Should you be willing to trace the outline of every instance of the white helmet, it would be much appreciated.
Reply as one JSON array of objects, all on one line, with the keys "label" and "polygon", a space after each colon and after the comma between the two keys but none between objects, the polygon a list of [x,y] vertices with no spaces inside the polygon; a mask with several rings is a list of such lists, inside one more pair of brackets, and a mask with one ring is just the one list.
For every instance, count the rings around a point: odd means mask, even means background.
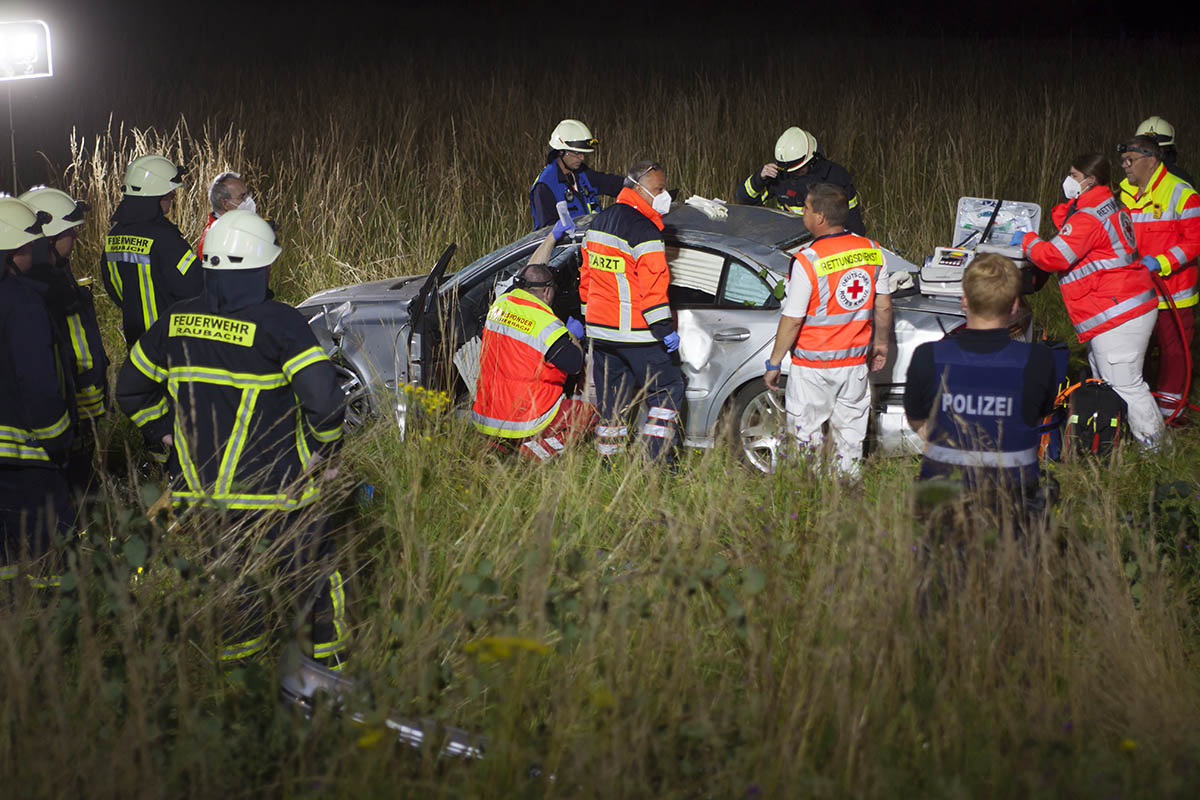
[{"label": "white helmet", "polygon": [[157,155],[145,155],[134,159],[128,166],[124,176],[123,193],[128,196],[136,196],[159,197],[164,196],[182,186],[183,170],[164,157]]},{"label": "white helmet", "polygon": [[49,215],[32,207],[19,199],[4,195],[0,200],[0,251],[13,251],[43,236],[42,227],[49,219]]},{"label": "white helmet", "polygon": [[91,209],[84,201],[77,201],[62,190],[45,186],[37,186],[20,195],[19,199],[35,209],[48,213],[53,218],[43,226],[43,236],[54,237],[69,229],[83,224],[85,212]]},{"label": "white helmet", "polygon": [[555,150],[568,150],[576,152],[591,153],[599,143],[593,136],[589,128],[580,121],[572,119],[563,119],[554,129],[549,140],[549,147]]},{"label": "white helmet", "polygon": [[265,267],[273,263],[281,253],[275,231],[270,224],[251,211],[238,209],[227,212],[218,218],[206,234],[204,248],[204,268],[218,270],[247,270]]},{"label": "white helmet", "polygon": [[775,160],[779,167],[786,171],[792,171],[805,165],[812,159],[816,152],[818,145],[814,136],[801,128],[793,126],[784,131],[777,141],[775,148]]},{"label": "white helmet", "polygon": [[1140,123],[1136,130],[1135,135],[1142,136],[1147,136],[1155,139],[1159,146],[1175,146],[1175,130],[1171,124],[1159,116],[1151,116]]}]

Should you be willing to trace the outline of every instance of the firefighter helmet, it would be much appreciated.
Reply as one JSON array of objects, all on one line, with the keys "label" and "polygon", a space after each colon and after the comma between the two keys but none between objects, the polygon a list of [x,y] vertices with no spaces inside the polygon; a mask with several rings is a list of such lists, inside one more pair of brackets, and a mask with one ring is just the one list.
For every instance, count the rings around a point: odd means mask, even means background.
[{"label": "firefighter helmet", "polygon": [[798,127],[793,126],[784,131],[777,141],[775,148],[775,160],[779,167],[786,171],[792,171],[805,165],[812,159],[816,152],[818,146],[817,141],[812,134]]},{"label": "firefighter helmet", "polygon": [[134,159],[127,167],[124,178],[123,191],[126,196],[136,196],[159,197],[164,196],[182,186],[183,170],[164,157],[157,155],[145,155]]},{"label": "firefighter helmet", "polygon": [[591,153],[599,143],[593,136],[589,128],[580,121],[572,119],[563,119],[554,129],[549,140],[549,148],[556,150],[567,150],[576,152]]},{"label": "firefighter helmet", "polygon": [[42,228],[49,220],[49,215],[42,211],[38,211],[22,200],[8,196],[0,197],[0,251],[9,252],[20,248],[30,242],[37,240],[43,236]]},{"label": "firefighter helmet", "polygon": [[1136,130],[1135,135],[1154,138],[1160,147],[1169,147],[1175,145],[1175,134],[1174,127],[1161,117],[1156,115],[1148,118],[1141,122]]},{"label": "firefighter helmet", "polygon": [[43,226],[43,236],[54,237],[69,229],[83,224],[85,213],[91,209],[84,201],[77,201],[65,192],[55,188],[44,186],[37,186],[20,195],[19,199],[35,209],[48,213],[53,218]]},{"label": "firefighter helmet", "polygon": [[271,265],[281,253],[274,227],[251,211],[238,209],[223,213],[207,232],[204,247],[203,266],[208,269],[221,270],[246,270],[262,268]]}]

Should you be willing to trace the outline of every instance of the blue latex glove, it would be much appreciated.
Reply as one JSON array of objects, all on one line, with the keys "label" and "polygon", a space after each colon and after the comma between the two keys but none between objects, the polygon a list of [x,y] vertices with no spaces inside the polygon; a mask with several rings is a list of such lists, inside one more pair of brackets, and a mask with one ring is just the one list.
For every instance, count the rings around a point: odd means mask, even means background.
[{"label": "blue latex glove", "polygon": [[674,352],[678,349],[680,342],[680,338],[677,332],[673,331],[663,338],[663,343],[666,348],[667,352]]},{"label": "blue latex glove", "polygon": [[565,326],[570,334],[577,339],[583,338],[585,331],[584,323],[570,315],[565,322]]},{"label": "blue latex glove", "polygon": [[1022,231],[1018,231],[1013,233],[1009,243],[1010,246],[1018,246],[1022,245],[1024,237],[1026,232]]},{"label": "blue latex glove", "polygon": [[1151,274],[1159,274],[1161,270],[1161,265],[1157,258],[1153,256],[1145,256],[1140,259],[1139,263],[1143,265]]},{"label": "blue latex glove", "polygon": [[555,240],[561,239],[564,235],[574,233],[576,229],[573,219],[566,222],[560,219],[553,227],[553,233]]}]

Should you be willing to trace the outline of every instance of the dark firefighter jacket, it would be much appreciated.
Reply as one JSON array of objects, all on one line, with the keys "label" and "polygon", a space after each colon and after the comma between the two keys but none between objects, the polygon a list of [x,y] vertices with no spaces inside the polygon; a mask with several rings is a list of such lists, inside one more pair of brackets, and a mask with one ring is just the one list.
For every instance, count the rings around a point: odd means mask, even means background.
[{"label": "dark firefighter jacket", "polygon": [[844,167],[823,157],[819,152],[809,164],[806,173],[801,175],[781,171],[776,179],[770,180],[761,178],[761,170],[750,175],[737,191],[737,203],[749,205],[764,205],[770,198],[782,209],[801,216],[809,187],[818,183],[831,183],[843,189],[849,198],[850,211],[844,227],[851,232],[866,236],[866,231],[861,212],[860,201],[852,181],[852,176]]},{"label": "dark firefighter jacket", "polygon": [[43,298],[36,284],[26,278],[7,273],[0,266],[0,467],[17,468],[27,467],[56,469],[65,464],[70,451],[73,427],[72,391],[69,377],[62,366],[62,357]]},{"label": "dark firefighter jacket", "polygon": [[320,491],[313,477],[313,454],[329,456],[342,437],[343,398],[333,366],[296,309],[266,297],[266,269],[231,272],[205,271],[205,295],[175,304],[134,345],[118,377],[117,398],[120,407],[140,427],[153,449],[167,433],[174,437],[168,463],[175,500],[244,510],[297,509],[316,501]]},{"label": "dark firefighter jacket", "polygon": [[124,197],[113,215],[113,225],[106,237],[101,265],[101,272],[106,291],[122,312],[124,337],[129,348],[148,329],[165,309],[177,301],[199,295],[203,287],[203,277],[195,256],[175,225],[162,214],[158,197]]}]

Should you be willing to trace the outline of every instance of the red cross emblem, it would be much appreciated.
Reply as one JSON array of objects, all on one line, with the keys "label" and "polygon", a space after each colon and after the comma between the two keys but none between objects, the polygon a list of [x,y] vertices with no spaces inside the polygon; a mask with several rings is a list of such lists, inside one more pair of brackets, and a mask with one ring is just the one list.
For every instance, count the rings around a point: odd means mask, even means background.
[{"label": "red cross emblem", "polygon": [[860,294],[866,290],[859,279],[855,278],[851,284],[844,290],[850,295],[851,299],[857,301]]}]

